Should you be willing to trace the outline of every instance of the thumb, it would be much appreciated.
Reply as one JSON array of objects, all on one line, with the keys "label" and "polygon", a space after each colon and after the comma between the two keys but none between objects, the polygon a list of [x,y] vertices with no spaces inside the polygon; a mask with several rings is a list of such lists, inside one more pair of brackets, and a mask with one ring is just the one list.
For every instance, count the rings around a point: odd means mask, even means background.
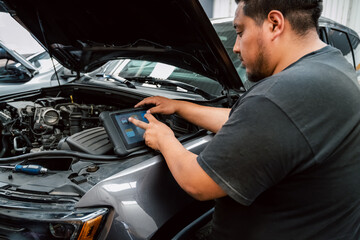
[{"label": "thumb", "polygon": [[149,109],[148,109],[147,113],[161,113],[161,106],[158,105],[153,107]]}]

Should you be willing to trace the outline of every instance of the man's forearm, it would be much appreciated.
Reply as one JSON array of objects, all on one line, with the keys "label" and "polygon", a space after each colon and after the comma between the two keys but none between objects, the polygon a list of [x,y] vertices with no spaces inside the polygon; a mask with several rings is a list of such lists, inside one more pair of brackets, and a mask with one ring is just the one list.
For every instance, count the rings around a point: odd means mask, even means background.
[{"label": "man's forearm", "polygon": [[197,155],[191,152],[184,148],[182,144],[174,137],[173,138],[163,139],[159,149],[164,157],[171,172],[177,182],[182,188],[186,192],[193,197],[199,200],[208,200],[217,198],[225,196],[226,194],[206,173],[200,166],[197,161]]},{"label": "man's forearm", "polygon": [[188,121],[196,125],[215,133],[219,130],[228,119],[229,114],[231,109],[225,108],[221,108],[209,107],[196,104],[184,101],[178,101],[178,105],[176,109],[176,113],[181,116]]}]

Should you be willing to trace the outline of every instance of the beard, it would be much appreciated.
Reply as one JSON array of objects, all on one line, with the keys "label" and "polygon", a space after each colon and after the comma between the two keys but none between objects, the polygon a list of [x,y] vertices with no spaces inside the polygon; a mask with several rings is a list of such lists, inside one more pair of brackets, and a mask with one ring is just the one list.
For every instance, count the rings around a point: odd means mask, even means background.
[{"label": "beard", "polygon": [[247,75],[249,81],[253,82],[257,82],[271,75],[266,71],[268,67],[268,63],[267,58],[265,54],[265,50],[263,42],[259,37],[258,41],[258,47],[259,51],[258,56],[253,66],[254,66],[252,72],[248,72]]}]

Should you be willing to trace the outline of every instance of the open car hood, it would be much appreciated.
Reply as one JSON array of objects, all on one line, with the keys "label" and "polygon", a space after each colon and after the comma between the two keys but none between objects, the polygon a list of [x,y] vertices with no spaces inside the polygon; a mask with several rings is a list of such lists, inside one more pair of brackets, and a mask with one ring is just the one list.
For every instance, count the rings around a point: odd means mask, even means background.
[{"label": "open car hood", "polygon": [[9,12],[31,32],[53,56],[67,68],[81,72],[90,72],[111,59],[120,58],[129,58],[162,62],[193,71],[216,80],[227,88],[238,89],[243,85],[228,55],[198,0],[107,0],[94,3],[87,0],[51,0],[2,0],[4,9]]}]

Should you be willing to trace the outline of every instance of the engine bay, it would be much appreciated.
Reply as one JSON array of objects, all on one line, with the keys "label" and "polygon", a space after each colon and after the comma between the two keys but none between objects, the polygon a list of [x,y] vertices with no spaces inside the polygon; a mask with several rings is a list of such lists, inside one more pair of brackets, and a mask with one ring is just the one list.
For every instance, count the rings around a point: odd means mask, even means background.
[{"label": "engine bay", "polygon": [[[121,156],[117,155],[100,118],[100,113],[130,109],[144,97],[135,96],[117,91],[105,91],[101,88],[64,86],[60,91],[56,88],[51,88],[32,94],[23,94],[19,96],[4,99],[0,99],[0,164],[5,167],[0,168],[0,196],[4,202],[6,198],[30,199],[42,202],[60,201],[58,199],[67,199],[66,201],[75,202],[97,183],[123,170],[140,163],[159,154],[149,148],[139,150],[127,156]],[[169,126],[174,132],[179,141],[184,142],[204,133],[202,130],[174,114],[168,116],[160,114],[158,119]],[[49,173],[34,175],[14,172],[10,168],[19,165],[37,165],[48,169]]]},{"label": "engine bay", "polygon": [[[114,103],[113,99],[98,98],[93,94],[77,96],[70,94],[66,96],[49,96],[38,98],[31,98],[24,100],[15,100],[0,102],[0,115],[1,141],[0,158],[12,157],[30,153],[35,153],[53,150],[67,150],[98,155],[110,155],[114,154],[112,144],[111,144],[99,118],[100,114],[105,111],[115,111],[133,107],[132,103],[107,104]],[[177,116],[162,116],[161,120],[173,129],[177,137],[192,133],[197,132],[197,128]],[[101,141],[101,147],[95,146],[91,142],[98,142]]]},{"label": "engine bay", "polygon": [[118,109],[112,106],[89,104],[79,104],[63,97],[50,97],[35,100],[37,101],[15,101],[4,104],[0,111],[0,120],[2,127],[2,148],[0,157],[11,156],[27,153],[39,152],[48,150],[61,149],[59,145],[60,141],[68,137],[88,129],[95,128],[100,126],[99,115],[102,111],[110,111]]}]

